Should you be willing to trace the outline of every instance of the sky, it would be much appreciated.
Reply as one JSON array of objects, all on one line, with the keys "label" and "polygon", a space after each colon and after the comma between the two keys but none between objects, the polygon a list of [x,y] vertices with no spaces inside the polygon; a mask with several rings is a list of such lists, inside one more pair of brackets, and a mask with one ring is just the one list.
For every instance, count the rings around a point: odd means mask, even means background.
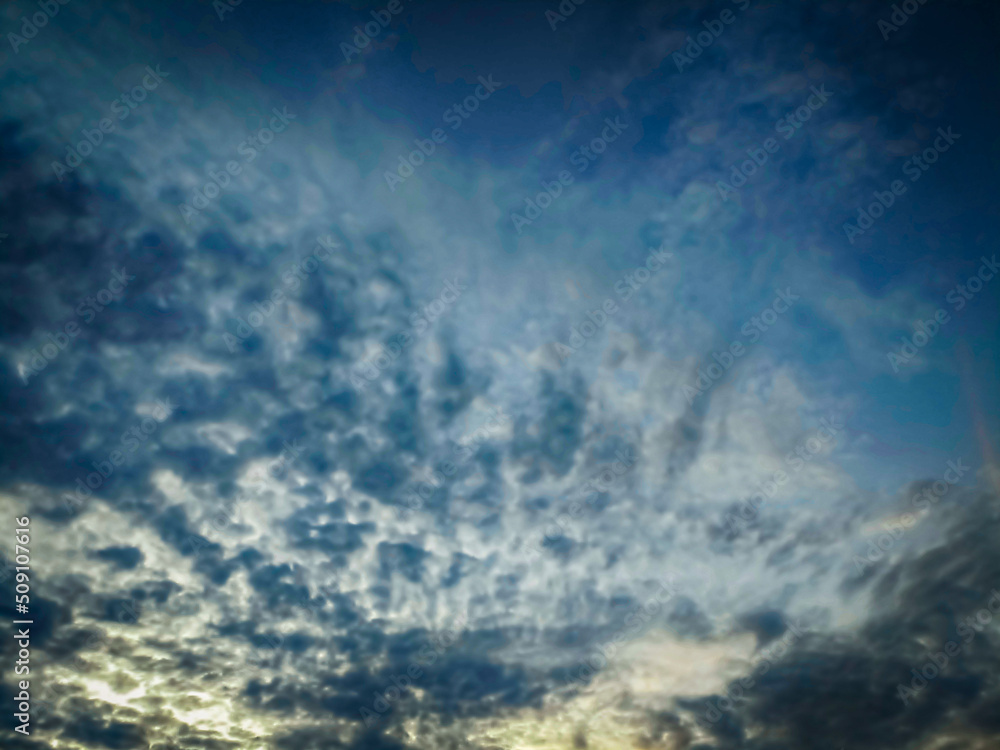
[{"label": "sky", "polygon": [[[998,56],[999,7],[972,0],[847,1],[523,2],[123,2],[11,0],[0,11],[0,553],[0,616],[31,619],[27,663],[15,637],[0,640],[3,747],[22,749],[459,750],[927,750],[996,748],[1000,731],[1000,493],[998,357]],[[26,537],[31,559],[26,583],[13,567]]]}]

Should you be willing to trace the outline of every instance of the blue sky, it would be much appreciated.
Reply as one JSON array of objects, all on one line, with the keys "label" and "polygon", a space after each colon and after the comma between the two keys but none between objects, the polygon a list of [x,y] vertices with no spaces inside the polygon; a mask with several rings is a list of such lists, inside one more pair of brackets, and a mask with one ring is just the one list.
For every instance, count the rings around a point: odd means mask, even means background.
[{"label": "blue sky", "polygon": [[[220,14],[210,2],[99,6],[72,0],[31,37],[0,49],[0,202],[3,401],[1,501],[7,517],[31,516],[36,627],[31,737],[14,733],[11,747],[478,748],[926,748],[950,738],[966,747],[992,747],[996,736],[996,623],[963,642],[962,619],[989,608],[1000,565],[993,542],[998,521],[996,204],[996,9],[983,2],[927,2],[887,35],[893,4],[762,2],[583,3],[552,28],[553,3],[337,3],[241,3]],[[950,638],[963,645],[943,674],[904,702],[898,687]],[[899,179],[905,188],[861,236],[844,231]],[[0,16],[4,34],[19,34],[29,3],[9,3]],[[894,356],[938,313],[944,319],[904,362]],[[99,127],[123,94],[136,100],[110,133]],[[355,55],[343,52],[377,18],[389,19]],[[689,38],[715,28],[710,45],[688,62]],[[149,66],[164,72],[163,83],[136,94]],[[136,277],[119,291],[108,283],[116,269]],[[751,174],[735,190],[719,189],[740,168]],[[606,663],[578,668],[601,645]],[[16,685],[4,661],[0,694]],[[909,160],[933,149],[925,170]]]}]

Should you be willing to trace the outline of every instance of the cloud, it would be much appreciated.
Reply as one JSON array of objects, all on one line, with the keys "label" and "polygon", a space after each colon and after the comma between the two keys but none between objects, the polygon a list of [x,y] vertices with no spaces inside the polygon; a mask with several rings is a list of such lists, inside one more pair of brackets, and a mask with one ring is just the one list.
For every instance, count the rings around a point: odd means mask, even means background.
[{"label": "cloud", "polygon": [[[988,427],[972,436],[942,330],[919,378],[896,380],[883,363],[895,331],[967,274],[963,253],[991,232],[965,230],[983,206],[942,198],[926,220],[920,196],[863,238],[864,254],[837,242],[841,218],[901,157],[969,76],[926,44],[889,51],[865,8],[838,2],[792,9],[757,3],[680,75],[669,56],[717,7],[695,1],[675,7],[582,5],[554,35],[544,15],[551,5],[409,6],[361,58],[345,66],[335,45],[372,11],[345,6],[244,7],[221,22],[202,6],[146,7],[130,16],[61,14],[4,83],[0,147],[0,370],[0,506],[32,520],[33,693],[40,711],[30,747],[534,747],[763,748],[771,740],[812,747],[898,747],[952,741],[985,748],[996,735],[995,627],[983,629],[906,707],[897,687],[986,603],[1000,576]],[[149,101],[74,174],[57,181],[49,166],[138,58],[170,61],[171,89]],[[395,194],[384,191],[384,165],[494,62],[503,87]],[[835,96],[734,200],[719,202],[713,186],[726,169],[823,81]],[[959,445],[975,469],[877,561],[855,568],[872,526],[892,517]],[[195,225],[182,221],[176,206],[220,169],[274,106],[298,113],[295,134],[260,151]],[[521,238],[508,229],[510,208],[571,162],[609,116],[630,124]],[[693,405],[682,389],[786,288],[802,299]],[[675,254],[566,363],[551,353],[657,247]],[[163,399],[174,409],[73,513],[65,502]],[[427,315],[446,280],[469,289],[361,390],[351,378]],[[290,292],[233,352],[225,339],[275,288]],[[29,378],[34,352],[70,321],[81,334]],[[581,661],[639,619],[643,626],[581,680],[573,676]],[[986,290],[962,335],[986,351],[993,316]],[[90,321],[87,304],[123,266],[135,280]],[[790,459],[832,415],[846,424],[792,473]],[[743,524],[728,522],[778,470],[790,476]],[[679,593],[655,613],[637,610],[669,573]],[[313,272],[295,271],[322,236],[337,244]],[[929,5],[906,29],[954,24]],[[13,574],[0,580],[0,614],[13,616]],[[947,196],[944,164],[921,187]],[[791,640],[789,623],[805,619],[809,634]],[[421,507],[399,513],[413,489]],[[700,722],[724,697],[734,704]],[[900,228],[915,215],[924,232]]]}]

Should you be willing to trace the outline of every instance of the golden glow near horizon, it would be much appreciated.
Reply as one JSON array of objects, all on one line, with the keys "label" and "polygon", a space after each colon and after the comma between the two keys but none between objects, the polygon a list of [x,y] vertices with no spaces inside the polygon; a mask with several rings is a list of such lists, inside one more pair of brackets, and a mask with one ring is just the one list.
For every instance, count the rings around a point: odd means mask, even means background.
[{"label": "golden glow near horizon", "polygon": [[[573,698],[562,694],[549,695],[542,709],[524,709],[506,716],[468,722],[465,726],[468,739],[487,747],[492,745],[511,750],[579,750],[579,736],[585,737],[587,750],[618,750],[622,748],[646,748],[642,734],[648,726],[648,711],[661,711],[675,698],[712,694],[723,690],[729,681],[745,673],[753,653],[755,639],[748,635],[718,641],[700,642],[681,640],[665,632],[648,634],[624,646],[612,662]],[[691,723],[664,741],[680,743],[685,730],[696,738],[706,733]]]}]

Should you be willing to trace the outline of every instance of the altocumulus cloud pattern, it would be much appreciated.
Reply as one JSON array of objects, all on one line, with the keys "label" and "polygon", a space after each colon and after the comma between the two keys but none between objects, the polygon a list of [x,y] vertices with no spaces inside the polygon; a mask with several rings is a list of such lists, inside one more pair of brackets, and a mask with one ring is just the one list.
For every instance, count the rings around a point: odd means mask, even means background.
[{"label": "altocumulus cloud pattern", "polygon": [[1000,744],[1000,434],[997,144],[1000,6],[986,0],[794,0],[534,1],[9,0],[0,11],[0,687],[2,747],[14,750],[439,750],[992,750]]}]

